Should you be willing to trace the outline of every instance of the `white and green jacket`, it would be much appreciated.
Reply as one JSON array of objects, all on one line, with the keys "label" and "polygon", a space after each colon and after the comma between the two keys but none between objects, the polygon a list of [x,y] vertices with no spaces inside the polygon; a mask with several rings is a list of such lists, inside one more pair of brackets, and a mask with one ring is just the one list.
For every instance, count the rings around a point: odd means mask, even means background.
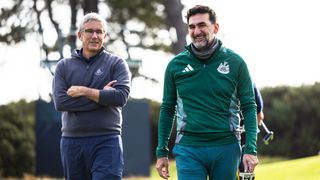
[{"label": "white and green jacket", "polygon": [[244,149],[244,153],[251,154],[256,154],[257,127],[256,112],[256,107],[254,95],[253,84],[246,64],[241,57],[229,49],[223,47],[221,41],[219,41],[219,46],[208,60],[204,61],[197,58],[192,52],[190,45],[186,47],[186,50],[180,53],[169,62],[165,73],[163,99],[161,107],[158,128],[158,138],[157,157],[161,157],[168,156],[168,144],[172,129],[175,117],[177,122],[177,131],[176,142],[182,145],[195,146],[216,146],[230,144],[239,141],[240,111],[243,113],[246,133],[246,145]]}]

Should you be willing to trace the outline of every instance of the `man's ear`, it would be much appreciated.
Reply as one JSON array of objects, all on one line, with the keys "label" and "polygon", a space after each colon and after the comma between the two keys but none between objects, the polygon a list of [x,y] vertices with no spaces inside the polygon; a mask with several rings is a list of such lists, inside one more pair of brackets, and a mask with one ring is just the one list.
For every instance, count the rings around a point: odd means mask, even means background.
[{"label": "man's ear", "polygon": [[214,33],[217,34],[219,30],[219,25],[220,24],[216,23],[214,25]]},{"label": "man's ear", "polygon": [[82,41],[82,34],[79,30],[77,34],[77,35],[80,40]]}]

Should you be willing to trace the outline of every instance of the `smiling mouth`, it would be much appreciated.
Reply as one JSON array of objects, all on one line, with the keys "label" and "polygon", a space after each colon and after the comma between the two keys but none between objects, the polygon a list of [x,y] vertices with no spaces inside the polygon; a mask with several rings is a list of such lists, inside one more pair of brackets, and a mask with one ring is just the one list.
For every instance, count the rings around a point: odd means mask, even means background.
[{"label": "smiling mouth", "polygon": [[100,43],[97,42],[90,42],[90,44],[96,45]]},{"label": "smiling mouth", "polygon": [[195,36],[194,39],[201,39],[199,40],[205,39],[205,36]]}]

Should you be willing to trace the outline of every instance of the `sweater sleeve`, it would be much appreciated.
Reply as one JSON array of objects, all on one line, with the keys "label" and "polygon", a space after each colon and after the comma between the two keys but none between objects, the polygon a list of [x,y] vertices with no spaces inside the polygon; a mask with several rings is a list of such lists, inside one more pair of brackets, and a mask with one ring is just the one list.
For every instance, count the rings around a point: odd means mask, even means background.
[{"label": "sweater sleeve", "polygon": [[174,121],[174,117],[176,108],[176,91],[175,82],[172,75],[170,71],[170,62],[165,73],[164,84],[163,97],[163,101],[161,105],[160,112],[160,114],[158,124],[158,145],[156,151],[156,156],[159,157],[167,157],[169,153],[168,143],[171,135]]},{"label": "sweater sleeve", "polygon": [[261,94],[259,90],[256,85],[255,83],[254,85],[255,101],[257,105],[257,114],[263,111],[263,99]]},{"label": "sweater sleeve", "polygon": [[117,80],[113,90],[100,90],[99,100],[99,104],[101,105],[108,106],[119,106],[121,107],[125,105],[128,99],[130,90],[130,84],[131,76],[128,65],[127,64],[124,60],[120,60],[115,66],[114,70],[113,71],[113,80]]},{"label": "sweater sleeve", "polygon": [[98,108],[99,106],[98,104],[85,97],[79,97],[75,98],[67,95],[67,91],[69,87],[68,83],[66,82],[65,75],[65,69],[64,60],[61,60],[57,65],[54,76],[52,87],[53,99],[56,111],[90,111]]},{"label": "sweater sleeve", "polygon": [[239,97],[241,105],[241,110],[243,114],[244,120],[244,124],[246,135],[246,143],[244,149],[244,154],[257,154],[257,121],[256,106],[254,93],[253,84],[246,64],[243,62],[244,63],[240,66],[239,73],[239,82],[238,87]]}]

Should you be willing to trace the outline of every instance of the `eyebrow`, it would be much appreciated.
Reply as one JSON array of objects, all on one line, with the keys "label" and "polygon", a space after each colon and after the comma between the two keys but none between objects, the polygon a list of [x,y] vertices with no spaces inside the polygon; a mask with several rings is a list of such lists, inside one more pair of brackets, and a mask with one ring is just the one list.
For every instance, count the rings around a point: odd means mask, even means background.
[{"label": "eyebrow", "polygon": [[193,26],[206,25],[206,23],[202,21],[203,22],[200,22],[195,24],[191,24],[187,25],[190,27]]}]

